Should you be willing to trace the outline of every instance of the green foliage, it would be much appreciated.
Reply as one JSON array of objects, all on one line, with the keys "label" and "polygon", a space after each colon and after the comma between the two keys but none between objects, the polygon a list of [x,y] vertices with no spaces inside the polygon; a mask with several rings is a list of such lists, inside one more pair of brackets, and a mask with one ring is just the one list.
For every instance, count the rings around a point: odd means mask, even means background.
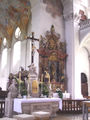
[{"label": "green foliage", "polygon": [[63,94],[61,90],[58,88],[56,89],[56,93],[58,93],[59,98],[63,98]]},{"label": "green foliage", "polygon": [[22,96],[25,95],[27,95],[27,88],[26,90],[25,86],[23,81],[20,85],[20,92]]},{"label": "green foliage", "polygon": [[42,94],[47,96],[48,98],[49,93],[49,89],[47,84],[43,84],[42,87]]},{"label": "green foliage", "polygon": [[17,83],[17,85],[18,91],[20,87],[20,92],[22,96],[25,95],[27,95],[27,90],[25,86],[24,81],[21,80],[21,81],[16,77],[14,77]]}]

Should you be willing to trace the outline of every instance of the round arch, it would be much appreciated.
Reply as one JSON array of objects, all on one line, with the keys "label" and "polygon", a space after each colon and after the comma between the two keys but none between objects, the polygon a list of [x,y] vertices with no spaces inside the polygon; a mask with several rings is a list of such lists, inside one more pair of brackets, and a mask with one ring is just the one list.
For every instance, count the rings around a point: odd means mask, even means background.
[{"label": "round arch", "polygon": [[[85,73],[87,77],[88,89],[88,95],[90,95],[90,46],[89,48],[90,44],[90,33],[89,33],[85,36],[84,37],[81,42],[79,48],[78,54],[79,56],[78,55],[79,63],[79,69],[80,67],[79,71],[80,75],[81,73]],[[80,79],[81,79],[81,78],[80,77]]]}]

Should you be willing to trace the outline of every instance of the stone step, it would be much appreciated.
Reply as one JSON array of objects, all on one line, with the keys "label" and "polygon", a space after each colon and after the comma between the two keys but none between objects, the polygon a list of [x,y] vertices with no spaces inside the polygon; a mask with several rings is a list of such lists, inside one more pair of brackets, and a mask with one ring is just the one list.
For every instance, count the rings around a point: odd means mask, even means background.
[{"label": "stone step", "polygon": [[14,118],[3,117],[5,118],[0,118],[0,120],[18,120]]}]

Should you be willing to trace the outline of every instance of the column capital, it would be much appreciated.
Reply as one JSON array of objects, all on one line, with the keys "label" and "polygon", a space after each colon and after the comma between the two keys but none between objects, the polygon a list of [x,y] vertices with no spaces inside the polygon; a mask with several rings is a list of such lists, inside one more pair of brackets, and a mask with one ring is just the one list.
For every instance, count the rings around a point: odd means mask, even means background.
[{"label": "column capital", "polygon": [[75,19],[74,18],[73,12],[71,13],[70,13],[66,15],[64,15],[64,19],[67,21]]}]

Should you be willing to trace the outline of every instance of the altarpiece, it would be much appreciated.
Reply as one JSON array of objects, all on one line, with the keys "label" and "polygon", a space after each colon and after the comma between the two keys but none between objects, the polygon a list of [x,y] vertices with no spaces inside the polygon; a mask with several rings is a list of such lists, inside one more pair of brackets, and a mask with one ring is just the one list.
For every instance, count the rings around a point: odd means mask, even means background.
[{"label": "altarpiece", "polygon": [[50,82],[52,86],[56,88],[59,87],[63,92],[66,88],[64,87],[66,87],[66,83],[65,68],[65,63],[67,54],[66,53],[66,46],[65,42],[61,42],[60,40],[60,36],[59,34],[55,32],[54,26],[52,24],[51,29],[51,30],[46,32],[45,37],[41,36],[40,41],[39,45],[40,44],[38,51],[39,53],[39,76],[41,81],[45,80],[44,79],[43,77],[42,79],[42,74],[44,74],[44,71],[48,71],[48,72],[50,76]]}]

